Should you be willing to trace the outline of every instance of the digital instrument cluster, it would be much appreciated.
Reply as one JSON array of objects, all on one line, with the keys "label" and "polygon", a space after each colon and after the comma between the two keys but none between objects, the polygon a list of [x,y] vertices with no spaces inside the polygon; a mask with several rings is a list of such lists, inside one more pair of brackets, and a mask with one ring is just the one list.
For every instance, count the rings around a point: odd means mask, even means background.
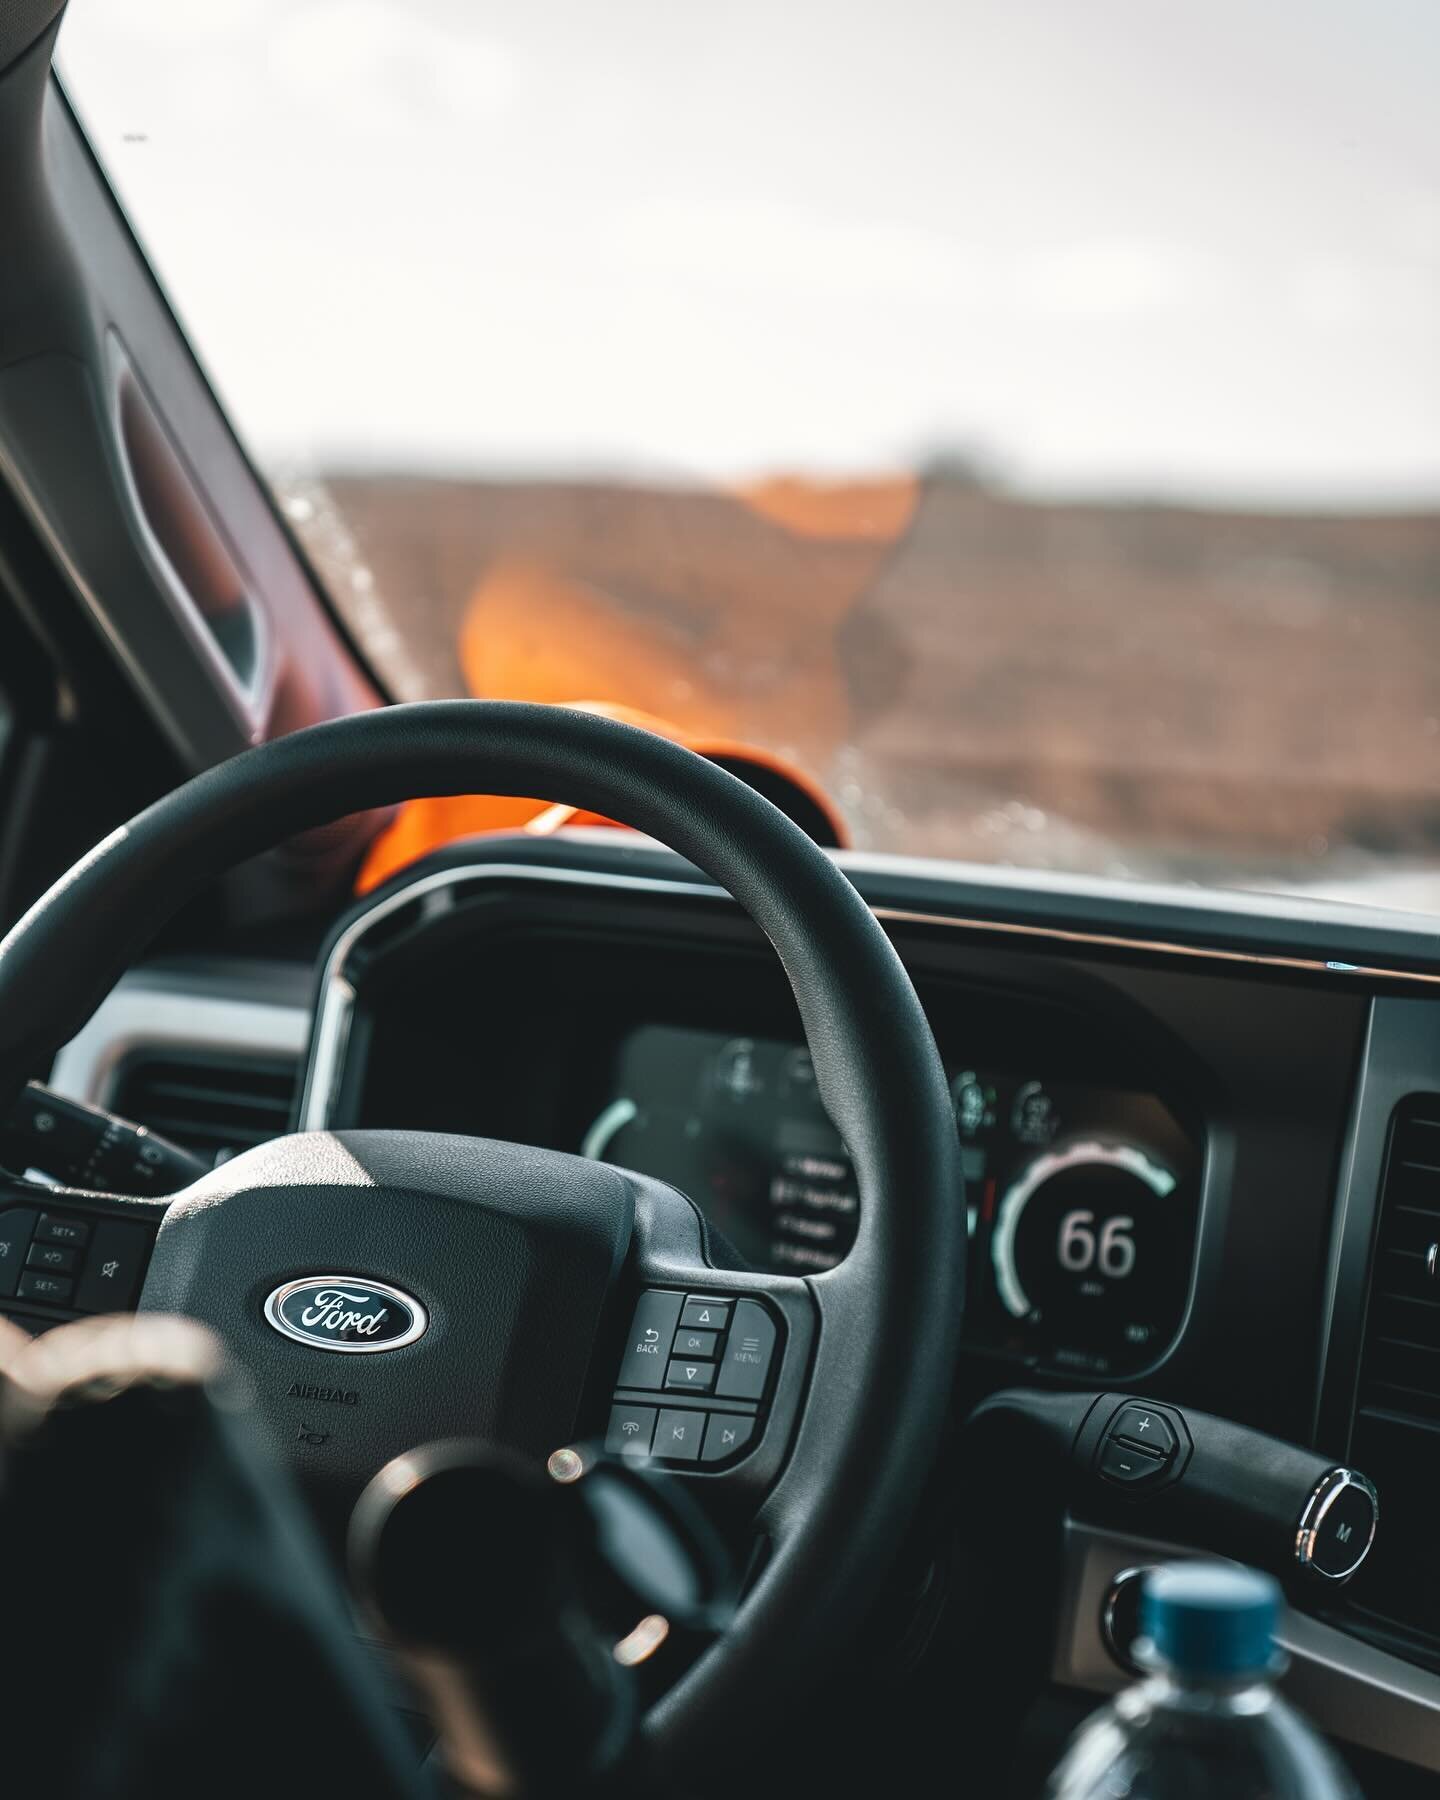
[{"label": "digital instrument cluster", "polygon": [[[1144,1093],[999,1071],[977,1064],[947,1066],[961,1147],[971,1251],[968,1340],[1057,1367],[1102,1374],[1153,1362],[1179,1328],[1188,1291],[1197,1213],[1199,1159],[1194,1142],[1159,1098]],[[821,1104],[808,1050],[792,1043],[649,1023],[630,1032],[619,1047],[613,1096],[585,1133],[584,1154],[664,1179],[687,1194],[750,1265],[768,1271],[801,1273],[825,1270],[842,1260],[856,1238],[858,1199],[851,1159]]]}]

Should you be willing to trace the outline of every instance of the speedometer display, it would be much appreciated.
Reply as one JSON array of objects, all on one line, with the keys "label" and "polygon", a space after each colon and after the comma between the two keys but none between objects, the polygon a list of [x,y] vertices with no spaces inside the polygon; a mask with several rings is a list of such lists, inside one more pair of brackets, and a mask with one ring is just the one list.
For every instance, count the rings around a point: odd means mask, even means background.
[{"label": "speedometer display", "polygon": [[1179,1184],[1176,1175],[1153,1156],[1126,1142],[1072,1139],[1021,1166],[999,1200],[991,1242],[996,1292],[1007,1314],[1072,1360],[1137,1357],[1168,1335],[1182,1308],[1188,1265],[1188,1209],[1172,1204]]}]

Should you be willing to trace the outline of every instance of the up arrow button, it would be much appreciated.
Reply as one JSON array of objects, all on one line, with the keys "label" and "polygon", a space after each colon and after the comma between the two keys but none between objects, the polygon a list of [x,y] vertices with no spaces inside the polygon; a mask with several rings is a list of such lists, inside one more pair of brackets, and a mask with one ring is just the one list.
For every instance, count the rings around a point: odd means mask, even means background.
[{"label": "up arrow button", "polygon": [[730,1304],[726,1302],[704,1297],[691,1296],[686,1301],[680,1323],[682,1329],[723,1330],[730,1314]]}]

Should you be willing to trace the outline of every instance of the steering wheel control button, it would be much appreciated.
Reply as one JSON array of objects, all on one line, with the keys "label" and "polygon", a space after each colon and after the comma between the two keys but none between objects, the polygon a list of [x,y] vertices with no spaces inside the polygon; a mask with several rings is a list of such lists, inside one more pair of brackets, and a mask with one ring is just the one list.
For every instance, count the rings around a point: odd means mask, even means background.
[{"label": "steering wheel control button", "polygon": [[777,1329],[770,1315],[757,1301],[745,1299],[736,1303],[715,1392],[722,1397],[759,1400],[765,1391],[776,1349]]},{"label": "steering wheel control button", "polygon": [[138,1293],[153,1236],[146,1226],[128,1221],[102,1220],[97,1225],[79,1282],[75,1304],[79,1310],[90,1312],[126,1311]]},{"label": "steering wheel control button", "polygon": [[711,1413],[703,1445],[702,1461],[708,1464],[722,1462],[738,1454],[748,1446],[756,1430],[757,1420],[751,1415]]},{"label": "steering wheel control button", "polygon": [[651,1452],[657,1416],[656,1408],[618,1403],[611,1408],[604,1449],[611,1454],[648,1456]]},{"label": "steering wheel control button", "polygon": [[24,1300],[34,1300],[56,1305],[68,1304],[73,1290],[73,1283],[70,1278],[32,1269],[23,1273],[18,1284],[17,1297]]},{"label": "steering wheel control button", "polygon": [[1168,1485],[1184,1471],[1190,1446],[1181,1417],[1171,1409],[1152,1405],[1142,1400],[1123,1400],[1118,1396],[1105,1396],[1115,1406],[1103,1425],[1095,1468],[1099,1476],[1108,1483],[1135,1491]]},{"label": "steering wheel control button", "polygon": [[35,1210],[24,1208],[11,1208],[0,1213],[0,1299],[15,1296],[30,1242],[36,1228],[37,1214]]},{"label": "steering wheel control button", "polygon": [[78,1251],[59,1245],[33,1242],[26,1257],[27,1266],[47,1269],[53,1272],[65,1274],[73,1273],[78,1259]]},{"label": "steering wheel control button", "polygon": [[90,1230],[89,1222],[79,1219],[62,1217],[51,1214],[43,1214],[40,1219],[35,1235],[40,1241],[81,1248],[88,1242]]},{"label": "steering wheel control button", "polygon": [[1110,1428],[1111,1436],[1124,1440],[1131,1445],[1158,1454],[1167,1459],[1174,1455],[1178,1447],[1178,1441],[1172,1428],[1164,1416],[1154,1409],[1131,1404],[1122,1410]]},{"label": "steering wheel control button", "polygon": [[665,1373],[684,1300],[681,1294],[652,1289],[642,1295],[636,1309],[616,1385],[623,1388],[661,1390],[665,1384]]},{"label": "steering wheel control button", "polygon": [[1100,1461],[1100,1472],[1104,1478],[1116,1484],[1133,1487],[1152,1482],[1164,1473],[1167,1459],[1150,1451],[1137,1448],[1113,1435],[1105,1444]]},{"label": "steering wheel control button", "polygon": [[1301,1568],[1317,1577],[1340,1582],[1354,1574],[1369,1553],[1378,1523],[1378,1495],[1368,1478],[1342,1466],[1327,1472],[1309,1497],[1297,1527],[1296,1558]]},{"label": "steering wheel control button", "polygon": [[695,1462],[700,1459],[707,1414],[694,1411],[662,1410],[659,1415],[652,1451],[656,1457],[672,1461]]},{"label": "steering wheel control button", "polygon": [[[651,1289],[640,1296],[623,1356],[604,1444],[610,1454],[646,1453],[667,1464],[714,1465],[717,1475],[756,1446],[765,1426],[758,1414],[778,1363],[779,1329],[771,1313],[758,1299],[731,1297],[723,1300]],[[683,1393],[696,1395],[694,1411],[647,1406],[644,1393],[657,1390],[668,1396]],[[726,1410],[727,1400],[744,1403]]]},{"label": "steering wheel control button", "polygon": [[723,1331],[729,1319],[730,1305],[726,1302],[692,1296],[686,1300],[680,1322],[682,1328]]},{"label": "steering wheel control button", "polygon": [[670,1390],[681,1389],[697,1392],[709,1392],[714,1384],[716,1367],[713,1363],[687,1360],[683,1358],[669,1362],[666,1374],[665,1387]]}]

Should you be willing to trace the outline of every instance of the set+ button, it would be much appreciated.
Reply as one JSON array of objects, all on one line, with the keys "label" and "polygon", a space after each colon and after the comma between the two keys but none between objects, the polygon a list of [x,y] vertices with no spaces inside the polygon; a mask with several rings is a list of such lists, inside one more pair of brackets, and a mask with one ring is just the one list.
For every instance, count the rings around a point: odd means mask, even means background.
[{"label": "set+ button", "polygon": [[41,1217],[35,1234],[38,1241],[68,1246],[78,1249],[83,1248],[89,1238],[90,1224],[84,1220],[46,1214]]}]

